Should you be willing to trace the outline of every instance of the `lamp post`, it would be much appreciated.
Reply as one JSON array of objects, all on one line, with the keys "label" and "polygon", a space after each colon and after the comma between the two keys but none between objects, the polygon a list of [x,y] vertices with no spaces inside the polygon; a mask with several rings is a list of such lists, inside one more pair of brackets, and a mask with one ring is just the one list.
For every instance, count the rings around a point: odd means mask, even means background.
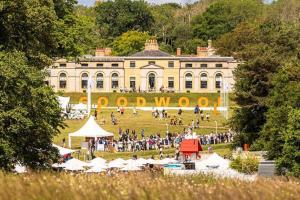
[{"label": "lamp post", "polygon": [[167,131],[166,131],[168,135],[169,131],[169,127],[167,122],[166,125]]},{"label": "lamp post", "polygon": [[214,121],[216,125],[216,135],[217,133],[218,124],[217,121]]}]

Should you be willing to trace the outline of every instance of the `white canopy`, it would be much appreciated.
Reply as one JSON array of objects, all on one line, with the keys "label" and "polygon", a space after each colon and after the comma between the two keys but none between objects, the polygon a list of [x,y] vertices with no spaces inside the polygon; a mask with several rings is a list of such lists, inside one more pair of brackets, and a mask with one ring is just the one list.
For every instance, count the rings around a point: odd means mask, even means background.
[{"label": "white canopy", "polygon": [[97,166],[93,167],[90,169],[84,172],[91,173],[98,173],[106,171],[106,170]]},{"label": "white canopy", "polygon": [[93,115],[92,117],[91,115],[90,117],[83,127],[82,127],[77,131],[69,134],[69,146],[71,149],[71,137],[91,137],[95,138],[102,137],[110,137],[114,135],[113,133],[109,132],[106,131],[99,126],[94,119]]},{"label": "white canopy", "polygon": [[138,160],[137,158],[137,162],[142,165],[143,165],[147,164],[147,160],[143,158],[139,158]]},{"label": "white canopy", "polygon": [[75,152],[77,151],[75,150],[69,149],[62,147],[61,147],[57,145],[53,144],[53,146],[57,148],[59,150],[59,154],[62,156],[67,155],[65,154],[69,154]]},{"label": "white canopy", "polygon": [[70,165],[68,166],[67,166],[63,169],[70,171],[81,171],[85,170],[82,166]]},{"label": "white canopy", "polygon": [[149,158],[151,159],[147,159],[147,164],[157,164],[157,161],[153,159]]},{"label": "white canopy", "polygon": [[70,101],[70,97],[66,97],[58,96],[58,98],[57,99],[60,105],[61,108],[65,113],[68,106]]},{"label": "white canopy", "polygon": [[116,159],[112,161],[108,164],[109,168],[120,168],[124,167],[124,166],[126,163],[126,161],[120,158],[119,158],[117,159]]},{"label": "white canopy", "polygon": [[78,103],[80,104],[76,104],[76,105],[72,107],[72,109],[77,110],[87,110],[87,105],[82,103]]},{"label": "white canopy", "polygon": [[80,160],[76,159],[77,158],[73,158],[69,160],[64,163],[63,162],[60,166],[62,167],[71,169],[72,168],[78,168],[82,167],[89,166],[89,164]]},{"label": "white canopy", "polygon": [[100,157],[98,157],[94,158],[94,159],[90,161],[91,166],[93,166],[101,164],[101,165],[106,163],[106,160]]},{"label": "white canopy", "polygon": [[145,164],[147,163],[143,163],[140,161],[132,159],[127,159],[129,160],[126,160],[127,165],[133,165],[139,167],[141,167]]},{"label": "white canopy", "polygon": [[137,166],[133,164],[128,164],[120,170],[125,171],[138,171],[142,169]]},{"label": "white canopy", "polygon": [[229,169],[229,165],[230,161],[223,158],[217,154],[215,153],[214,153],[206,159],[201,161],[196,162],[195,165],[196,170],[200,170],[215,169],[219,169],[223,170],[225,169]]}]

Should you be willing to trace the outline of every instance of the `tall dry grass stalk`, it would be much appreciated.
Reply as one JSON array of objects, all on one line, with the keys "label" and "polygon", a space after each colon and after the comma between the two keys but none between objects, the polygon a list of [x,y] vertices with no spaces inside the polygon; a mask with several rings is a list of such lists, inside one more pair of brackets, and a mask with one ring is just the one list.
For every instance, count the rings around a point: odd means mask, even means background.
[{"label": "tall dry grass stalk", "polygon": [[72,174],[48,172],[20,175],[6,174],[0,172],[0,199],[19,200],[40,199],[45,200],[62,199],[66,200],[93,199],[126,199],[135,200],[148,199],[181,200],[204,199],[208,200],[213,199],[228,199],[232,200],[239,199],[299,199],[300,195],[300,184],[298,180],[289,181],[283,180],[270,180],[260,179],[252,183],[234,180],[224,179],[218,179],[208,176],[200,175],[192,177],[165,177],[161,175],[146,172],[134,174],[118,174],[111,176],[92,174]]}]

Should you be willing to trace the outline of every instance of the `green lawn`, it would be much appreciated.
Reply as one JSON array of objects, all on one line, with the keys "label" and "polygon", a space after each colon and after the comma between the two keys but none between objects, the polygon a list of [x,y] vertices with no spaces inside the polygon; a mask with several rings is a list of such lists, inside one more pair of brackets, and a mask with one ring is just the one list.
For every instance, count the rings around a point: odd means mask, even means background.
[{"label": "green lawn", "polygon": [[[120,126],[123,130],[127,129],[127,128],[131,130],[135,129],[139,138],[140,136],[141,129],[145,129],[145,136],[160,133],[162,137],[166,135],[167,126],[166,124],[170,122],[170,119],[166,119],[160,120],[152,117],[151,111],[142,111],[138,110],[138,115],[134,116],[131,109],[125,109],[125,114],[121,115],[112,109],[102,109],[102,113],[98,113],[98,123],[100,123],[102,117],[106,120],[106,124],[100,126],[110,132],[114,133],[118,139],[118,130]],[[226,122],[225,118],[223,118],[221,114],[215,115],[210,111],[210,121],[200,121],[200,129],[196,129],[195,132],[198,134],[205,134],[217,131],[216,130],[216,125],[215,120],[218,124],[218,133],[229,129],[225,126]],[[87,119],[83,120],[66,120],[65,123],[69,126],[65,129],[61,130],[61,134],[60,134],[54,138],[54,142],[58,144],[62,144],[62,139],[64,138],[68,141],[68,134],[73,132],[81,128],[84,124]],[[183,128],[188,126],[188,125],[192,120],[196,120],[199,116],[195,115],[192,111],[183,111],[181,118],[183,121],[183,126],[168,126],[171,133],[178,132],[182,132]],[[76,148],[80,147],[80,142],[85,139],[74,137],[72,140],[72,147]],[[112,113],[113,111],[118,121],[118,125],[112,125],[110,118],[111,111]],[[168,113],[171,117],[177,116],[177,110],[169,110]]]},{"label": "green lawn", "polygon": [[[118,97],[123,97],[127,98],[128,102],[128,106],[131,106],[136,105],[136,97],[142,97],[146,99],[146,106],[155,106],[155,97],[159,97],[157,98],[164,97],[170,97],[170,101],[169,106],[178,106],[178,101],[180,97],[186,97],[188,98],[190,102],[190,106],[193,107],[198,104],[198,99],[201,97],[206,97],[208,100],[208,106],[214,106],[214,102],[217,102],[220,95],[219,93],[93,93],[92,96],[92,102],[93,104],[97,104],[99,96],[100,97],[107,97],[109,101],[107,106],[116,106],[116,102]],[[85,97],[88,95],[85,93],[64,93],[63,96],[67,96],[71,97],[71,103],[78,104],[81,97]]]}]

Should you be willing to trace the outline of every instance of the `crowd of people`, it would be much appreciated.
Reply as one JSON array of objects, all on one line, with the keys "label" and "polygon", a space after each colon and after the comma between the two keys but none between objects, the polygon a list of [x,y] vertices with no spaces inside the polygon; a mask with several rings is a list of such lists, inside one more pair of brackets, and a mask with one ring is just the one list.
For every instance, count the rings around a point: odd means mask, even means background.
[{"label": "crowd of people", "polygon": [[[103,151],[111,151],[128,152],[132,152],[148,150],[158,150],[170,148],[178,148],[183,140],[191,135],[190,131],[186,131],[181,133],[169,133],[163,137],[159,134],[154,134],[146,137],[143,128],[140,132],[141,139],[138,139],[137,131],[133,130],[126,129],[124,132],[120,127],[119,132],[119,138],[111,141],[105,138],[100,138],[95,141],[91,139],[89,143],[89,148],[92,151],[98,150]],[[224,143],[230,143],[233,139],[234,134],[231,131],[215,134],[213,133],[204,135],[196,136],[199,138],[201,145],[210,145]]]},{"label": "crowd of people", "polygon": [[[209,113],[204,113],[197,105],[194,109],[194,114],[197,115],[196,120],[192,119],[191,122],[184,126],[181,116],[183,112],[181,108],[178,109],[177,115],[169,115],[165,109],[159,110],[152,107],[152,117],[161,120],[167,118],[169,121],[168,125],[174,126],[178,125],[183,127],[183,131],[175,133],[171,133],[167,132],[166,136],[163,136],[159,133],[153,134],[147,137],[143,128],[138,132],[134,129],[131,130],[127,129],[123,130],[119,126],[118,133],[118,139],[110,140],[103,138],[98,139],[95,141],[89,141],[89,148],[92,151],[96,150],[107,151],[112,151],[131,152],[147,150],[159,150],[167,148],[177,148],[180,144],[183,139],[192,134],[195,129],[200,129],[200,125],[201,121],[209,121],[210,117]],[[226,132],[218,133],[212,133],[204,135],[198,135],[201,145],[209,145],[223,143],[230,143],[233,139],[233,134],[230,130]],[[111,112],[111,123],[114,125],[118,125],[118,122],[114,112]],[[116,112],[123,116],[126,110],[122,107],[118,107]],[[132,107],[133,115],[137,115],[137,111],[135,107]],[[105,121],[102,117],[101,123],[105,124]],[[95,113],[95,117],[97,118],[97,113]]]}]

